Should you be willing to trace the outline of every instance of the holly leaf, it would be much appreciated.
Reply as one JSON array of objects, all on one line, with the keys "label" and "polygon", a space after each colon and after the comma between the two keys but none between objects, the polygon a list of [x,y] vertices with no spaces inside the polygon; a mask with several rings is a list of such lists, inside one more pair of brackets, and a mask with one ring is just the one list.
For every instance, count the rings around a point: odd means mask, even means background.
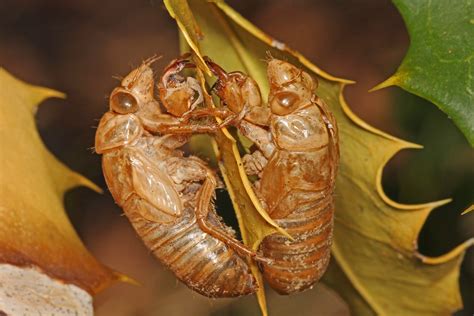
[{"label": "holly leaf", "polygon": [[411,43],[407,53],[395,74],[377,86],[373,90],[395,85],[432,102],[448,115],[463,133],[473,147],[474,145],[474,21],[474,2],[470,0],[449,1],[407,0],[392,0],[401,14],[408,29]]},{"label": "holly leaf", "polygon": [[[331,76],[283,43],[272,38],[258,29],[222,1],[188,0],[188,7],[194,16],[194,20],[201,32],[201,38],[190,46],[200,56],[207,55],[228,71],[242,71],[253,77],[259,84],[263,97],[267,96],[269,88],[266,76],[266,60],[268,55],[291,62],[313,75],[320,82],[316,92],[329,106],[336,118],[339,126],[341,158],[336,188],[336,203],[335,226],[331,265],[323,280],[334,288],[349,303],[353,315],[447,314],[462,307],[458,283],[459,270],[465,249],[474,243],[474,239],[468,241],[438,259],[424,256],[417,251],[417,237],[426,218],[434,208],[448,202],[448,200],[417,205],[405,205],[394,202],[384,194],[381,182],[383,167],[399,150],[420,147],[389,135],[368,125],[354,114],[344,100],[343,89],[351,81]],[[245,180],[245,175],[236,173],[227,175],[234,178],[240,176]],[[223,154],[229,150],[219,148]],[[267,307],[261,306],[264,314]],[[240,204],[238,199],[233,205]]]},{"label": "holly leaf", "polygon": [[91,294],[95,294],[115,280],[126,278],[101,264],[89,253],[80,240],[68,219],[62,204],[64,192],[81,184],[100,193],[99,188],[79,174],[72,171],[54,157],[43,144],[36,128],[34,116],[39,103],[48,98],[55,97],[64,98],[64,94],[46,88],[30,85],[15,78],[0,67],[0,164],[1,168],[0,185],[0,264],[9,264],[27,269],[32,267],[57,280],[70,284],[76,285]]}]

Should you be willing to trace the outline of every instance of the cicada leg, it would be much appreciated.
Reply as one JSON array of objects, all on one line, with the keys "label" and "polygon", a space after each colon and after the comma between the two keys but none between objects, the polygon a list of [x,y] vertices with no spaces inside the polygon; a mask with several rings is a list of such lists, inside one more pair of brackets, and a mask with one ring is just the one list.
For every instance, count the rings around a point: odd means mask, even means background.
[{"label": "cicada leg", "polygon": [[230,117],[232,117],[236,115],[231,111],[227,109],[223,108],[201,108],[190,111],[184,114],[181,118],[184,120],[188,120],[192,118],[198,118],[210,116],[216,117],[222,119],[227,119]]},{"label": "cicada leg", "polygon": [[268,160],[263,154],[260,150],[255,150],[253,153],[244,155],[242,158],[242,160],[246,174],[250,176],[253,175],[257,175],[261,177],[262,172],[267,164]]},{"label": "cicada leg", "polygon": [[225,126],[214,124],[206,125],[198,124],[194,124],[184,123],[179,125],[169,126],[160,126],[156,129],[161,133],[166,134],[184,134],[205,133],[213,133]]},{"label": "cicada leg", "polygon": [[249,257],[256,261],[270,264],[271,260],[260,255],[220,229],[214,226],[209,224],[207,220],[213,195],[217,184],[213,174],[209,174],[206,178],[197,197],[196,209],[195,211],[198,224],[202,230],[215,238],[223,242],[228,246],[239,254],[239,255]]}]

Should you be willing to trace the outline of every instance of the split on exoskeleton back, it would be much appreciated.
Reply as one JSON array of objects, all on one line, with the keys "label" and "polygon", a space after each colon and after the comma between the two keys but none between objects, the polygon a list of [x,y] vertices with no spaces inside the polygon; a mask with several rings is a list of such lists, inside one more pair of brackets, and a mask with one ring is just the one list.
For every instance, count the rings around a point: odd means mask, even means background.
[{"label": "split on exoskeleton back", "polygon": [[160,97],[166,110],[171,114],[175,116],[180,117],[194,110],[199,104],[203,102],[203,96],[199,82],[193,77],[189,76],[185,77],[179,73],[186,68],[195,68],[195,65],[188,59],[190,55],[186,54],[174,60],[165,68],[163,76],[158,85]]},{"label": "split on exoskeleton back", "polygon": [[246,120],[259,125],[267,125],[270,113],[268,108],[262,102],[260,90],[256,81],[252,78],[239,71],[232,72],[228,73],[217,64],[213,62],[210,58],[204,57],[209,68],[218,79],[212,89],[221,100],[224,106],[237,115],[240,120],[245,117]]}]

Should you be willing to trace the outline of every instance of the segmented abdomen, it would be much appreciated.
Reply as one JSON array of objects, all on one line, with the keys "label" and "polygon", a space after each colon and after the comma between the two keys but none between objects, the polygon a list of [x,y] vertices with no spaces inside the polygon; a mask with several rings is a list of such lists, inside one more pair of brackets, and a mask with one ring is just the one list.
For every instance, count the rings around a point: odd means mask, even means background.
[{"label": "segmented abdomen", "polygon": [[[137,210],[145,202],[136,195],[128,200],[124,208],[125,213],[145,244],[162,263],[167,267],[183,282],[189,287],[203,295],[210,297],[234,297],[249,294],[255,292],[257,287],[246,262],[222,242],[202,231],[198,225],[192,207],[186,207],[182,215],[177,222],[170,224],[159,224],[144,219]],[[215,216],[212,211],[209,216]]]},{"label": "segmented abdomen", "polygon": [[318,150],[306,152],[295,152],[280,150],[271,158],[262,177],[259,192],[267,207],[271,217],[295,239],[293,241],[280,235],[272,235],[265,238],[260,247],[264,256],[275,261],[271,264],[262,266],[263,274],[265,278],[276,291],[282,294],[289,294],[302,291],[309,288],[323,276],[329,262],[332,238],[334,209],[333,196],[336,162],[327,146]]},{"label": "segmented abdomen", "polygon": [[[175,274],[178,279],[184,282],[187,286],[205,296],[212,297],[234,297],[254,293],[257,288],[255,280],[251,273],[247,263],[223,242],[202,231],[198,225],[192,203],[186,203],[183,211],[178,218],[156,210],[153,205],[134,193],[130,177],[130,162],[125,150],[118,150],[103,155],[103,169],[105,178],[115,200],[123,209],[134,228],[145,244],[161,262]],[[227,230],[212,208],[208,216],[208,222],[223,230]],[[156,214],[162,222],[148,220],[142,214]]]},{"label": "segmented abdomen", "polygon": [[283,236],[273,235],[265,238],[260,247],[264,256],[274,259],[273,265],[263,265],[263,275],[272,288],[283,295],[302,291],[309,288],[322,277],[329,263],[333,229],[333,217],[334,207],[331,193],[326,198],[300,207],[283,219],[274,220],[293,237],[294,242]]}]

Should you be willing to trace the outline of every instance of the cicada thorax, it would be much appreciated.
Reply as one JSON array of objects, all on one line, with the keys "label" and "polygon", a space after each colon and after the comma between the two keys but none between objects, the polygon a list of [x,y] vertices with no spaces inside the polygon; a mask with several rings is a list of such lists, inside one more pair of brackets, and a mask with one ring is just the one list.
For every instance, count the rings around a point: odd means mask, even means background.
[{"label": "cicada thorax", "polygon": [[[265,204],[270,216],[295,239],[291,240],[283,236],[273,235],[264,239],[260,248],[264,256],[272,258],[273,263],[269,265],[265,264],[261,266],[265,278],[274,289],[283,295],[305,290],[309,288],[323,276],[329,262],[332,239],[334,207],[333,196],[338,157],[337,141],[333,137],[331,128],[335,128],[335,122],[320,109],[326,105],[311,103],[309,106],[285,116],[277,116],[272,119],[271,129],[276,148],[264,170],[259,182],[258,193]],[[333,127],[327,125],[326,122],[332,122]]]}]

